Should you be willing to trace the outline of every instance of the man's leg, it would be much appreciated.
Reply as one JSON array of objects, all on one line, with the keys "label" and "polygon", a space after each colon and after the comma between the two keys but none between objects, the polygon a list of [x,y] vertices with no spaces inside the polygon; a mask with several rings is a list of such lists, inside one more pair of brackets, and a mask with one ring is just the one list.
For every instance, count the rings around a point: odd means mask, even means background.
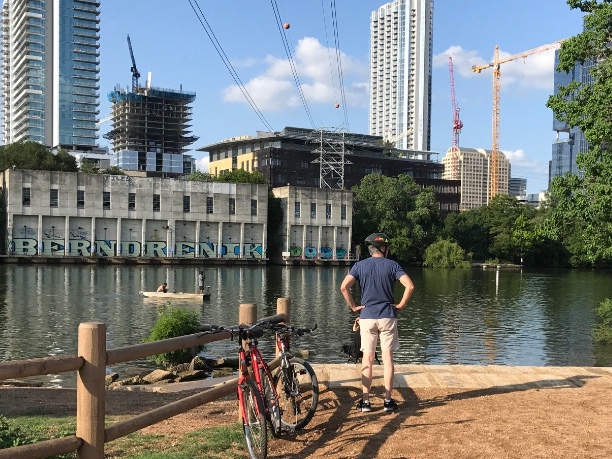
[{"label": "man's leg", "polygon": [[386,349],[382,350],[382,354],[384,370],[385,399],[390,401],[393,387],[394,372],[393,353],[392,349]]},{"label": "man's leg", "polygon": [[374,357],[374,353],[368,352],[364,352],[362,359],[362,384],[363,400],[365,401],[369,400],[369,394],[372,382],[372,369]]}]

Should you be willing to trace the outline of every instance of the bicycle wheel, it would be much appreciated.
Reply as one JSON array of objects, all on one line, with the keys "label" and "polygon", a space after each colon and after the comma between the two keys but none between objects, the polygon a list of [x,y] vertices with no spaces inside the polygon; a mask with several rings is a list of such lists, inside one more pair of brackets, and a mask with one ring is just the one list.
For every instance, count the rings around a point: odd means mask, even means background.
[{"label": "bicycle wheel", "polygon": [[253,380],[247,379],[237,388],[242,392],[243,405],[241,408],[242,413],[243,429],[248,450],[251,459],[265,459],[267,456],[267,425],[264,410],[264,403],[256,384]]},{"label": "bicycle wheel", "polygon": [[279,403],[281,411],[281,422],[284,427],[292,431],[296,431],[301,429],[307,425],[314,415],[317,407],[319,391],[317,378],[315,373],[310,364],[300,358],[293,357],[288,360],[288,366],[285,368],[280,368],[275,375],[275,384],[279,398]]},{"label": "bicycle wheel", "polygon": [[272,429],[272,433],[275,437],[279,437],[281,433],[281,413],[279,405],[279,398],[273,382],[273,377],[268,367],[264,362],[260,366],[260,374],[263,391],[263,397],[266,408],[266,415]]}]

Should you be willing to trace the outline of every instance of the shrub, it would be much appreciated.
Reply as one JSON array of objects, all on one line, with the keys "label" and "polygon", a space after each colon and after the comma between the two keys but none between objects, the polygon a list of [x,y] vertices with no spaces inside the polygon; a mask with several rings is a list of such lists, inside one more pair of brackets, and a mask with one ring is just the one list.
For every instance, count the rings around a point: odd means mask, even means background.
[{"label": "shrub", "polygon": [[32,442],[30,435],[23,432],[20,428],[11,426],[8,420],[4,416],[0,415],[0,449],[9,448],[21,445],[28,444]]},{"label": "shrub", "polygon": [[424,266],[438,268],[469,268],[471,265],[471,254],[466,254],[464,250],[455,242],[439,238],[425,250],[424,257]]},{"label": "shrub", "polygon": [[[144,340],[146,342],[151,342],[196,333],[199,326],[197,313],[186,309],[168,306],[160,309],[158,319],[152,328],[149,337]],[[189,362],[197,352],[201,351],[202,345],[195,348],[177,350],[152,356],[149,359],[160,365],[166,367]]]},{"label": "shrub", "polygon": [[597,318],[597,324],[594,329],[594,337],[596,342],[603,343],[612,344],[612,299],[607,299],[600,303],[600,304],[596,310]]}]

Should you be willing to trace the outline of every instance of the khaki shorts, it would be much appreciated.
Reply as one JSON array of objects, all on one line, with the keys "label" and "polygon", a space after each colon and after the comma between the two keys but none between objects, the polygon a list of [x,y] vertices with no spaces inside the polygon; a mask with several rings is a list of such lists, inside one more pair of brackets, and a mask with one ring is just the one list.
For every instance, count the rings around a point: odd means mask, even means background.
[{"label": "khaki shorts", "polygon": [[382,351],[389,350],[395,351],[399,349],[400,345],[397,327],[397,318],[383,318],[379,319],[360,319],[361,350],[365,353],[375,353],[378,339],[380,335],[380,345]]}]

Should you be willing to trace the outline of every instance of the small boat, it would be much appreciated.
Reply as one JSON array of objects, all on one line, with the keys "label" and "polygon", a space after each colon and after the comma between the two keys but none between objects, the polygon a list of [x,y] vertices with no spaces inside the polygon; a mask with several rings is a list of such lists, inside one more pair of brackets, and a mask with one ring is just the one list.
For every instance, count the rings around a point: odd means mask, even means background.
[{"label": "small boat", "polygon": [[195,293],[175,292],[165,292],[167,293],[152,291],[141,291],[140,294],[145,297],[150,298],[166,299],[170,300],[175,299],[190,299],[203,301],[206,299],[210,299],[210,294]]}]

